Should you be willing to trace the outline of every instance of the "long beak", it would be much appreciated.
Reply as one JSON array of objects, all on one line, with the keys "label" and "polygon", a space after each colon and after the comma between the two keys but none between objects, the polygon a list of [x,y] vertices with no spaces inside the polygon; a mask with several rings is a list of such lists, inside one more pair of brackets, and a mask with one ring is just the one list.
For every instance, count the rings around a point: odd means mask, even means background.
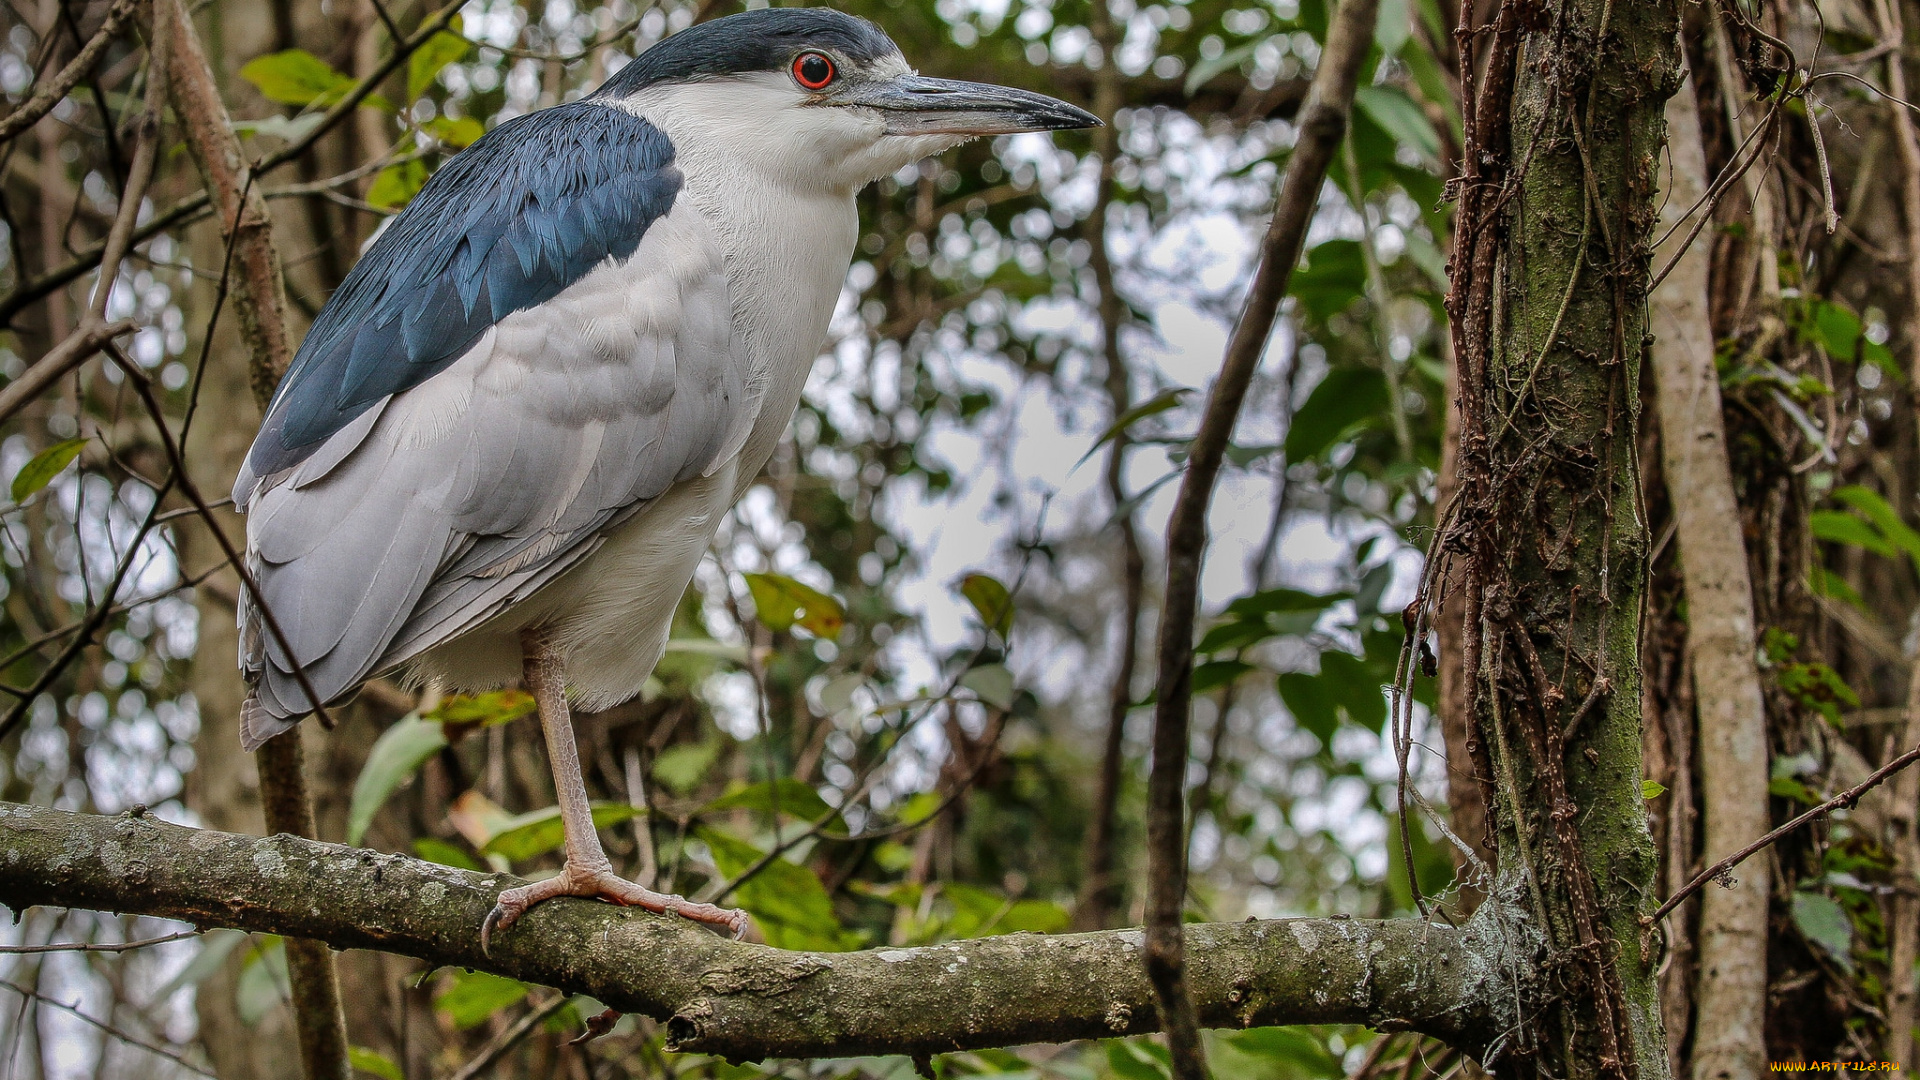
[{"label": "long beak", "polygon": [[946,134],[979,136],[1103,126],[1095,115],[1060,100],[1027,91],[995,85],[904,75],[888,80],[852,87],[845,95],[829,100],[831,104],[871,107],[885,114],[888,135]]}]

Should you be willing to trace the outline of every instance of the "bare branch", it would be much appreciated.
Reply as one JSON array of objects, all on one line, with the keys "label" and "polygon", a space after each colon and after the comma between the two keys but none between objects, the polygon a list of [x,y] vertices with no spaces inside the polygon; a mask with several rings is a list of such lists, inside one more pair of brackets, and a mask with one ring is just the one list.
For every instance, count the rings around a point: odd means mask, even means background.
[{"label": "bare branch", "polygon": [[188,930],[158,937],[127,942],[92,943],[86,942],[61,942],[32,946],[0,946],[0,954],[33,954],[63,952],[86,952],[121,953],[150,947],[171,942],[199,937],[202,932],[198,930]]},{"label": "bare branch", "polygon": [[89,319],[17,378],[0,389],[0,422],[4,422],[61,378],[97,353],[114,337],[134,331],[139,325],[129,319],[105,323]]},{"label": "bare branch", "polygon": [[97,62],[138,6],[138,0],[118,0],[109,10],[101,27],[70,62],[42,86],[29,100],[0,120],[0,143],[4,143],[29,128],[63,99]]},{"label": "bare branch", "polygon": [[1167,585],[1158,655],[1158,692],[1149,793],[1149,881],[1147,965],[1163,1009],[1170,1014],[1169,1040],[1176,1080],[1204,1080],[1206,1072],[1183,972],[1182,907],[1185,891],[1186,832],[1183,820],[1183,789],[1188,757],[1193,640],[1200,567],[1206,543],[1206,518],[1217,476],[1249,385],[1264,352],[1333,156],[1343,141],[1360,67],[1372,40],[1377,0],[1345,0],[1336,15],[1298,123],[1299,139],[1290,157],[1261,253],[1261,261],[1198,430],[1168,528]]},{"label": "bare branch", "polygon": [[[1144,937],[1139,930],[1053,936],[1021,933],[924,947],[827,954],[792,952],[728,940],[683,920],[590,901],[559,899],[537,907],[485,957],[476,931],[498,892],[520,880],[282,835],[261,838],[189,829],[138,812],[111,817],[0,803],[0,903],[18,911],[34,905],[61,905],[177,919],[205,928],[232,927],[416,957],[434,965],[474,968],[591,996],[613,1007],[665,1021],[673,1049],[744,1059],[890,1054],[924,1055],[974,1048],[1141,1034],[1159,1026],[1154,994],[1139,963]],[[1201,1024],[1233,1028],[1292,1023],[1356,1023],[1389,1030],[1418,1030],[1475,1053],[1506,1027],[1499,1002],[1502,934],[1476,922],[1458,930],[1413,920],[1304,919],[1189,926],[1193,954],[1188,971]]]},{"label": "bare branch", "polygon": [[1920,760],[1920,746],[1916,746],[1888,762],[1857,785],[1800,814],[1733,854],[1706,868],[1671,895],[1647,921],[1653,924],[1664,918],[1689,896],[1709,881],[1719,877],[1805,824],[1825,816],[1838,809],[1850,809],[1865,794],[1902,770]]}]

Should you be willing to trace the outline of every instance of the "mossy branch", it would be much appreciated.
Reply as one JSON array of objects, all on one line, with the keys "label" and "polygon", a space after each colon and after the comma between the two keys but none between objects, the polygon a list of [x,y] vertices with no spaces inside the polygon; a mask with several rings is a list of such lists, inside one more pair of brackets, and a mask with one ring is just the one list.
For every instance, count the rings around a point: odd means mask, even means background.
[{"label": "mossy branch", "polygon": [[[614,1007],[665,1021],[673,1048],[741,1060],[882,1054],[926,1055],[964,1049],[1140,1034],[1158,1029],[1154,996],[1141,964],[1142,931],[1128,930],[1057,936],[1017,934],[931,946],[829,954],[792,952],[726,940],[688,922],[588,901],[564,899],[541,905],[481,954],[477,929],[498,892],[519,882],[510,876],[472,873],[405,857],[281,836],[262,838],[191,829],[137,814],[109,817],[0,803],[0,903],[16,911],[48,904],[170,918],[201,926],[267,932],[416,957],[434,965],[473,968],[594,997]],[[1347,1023],[1426,1032],[1475,1053],[1504,1028],[1503,944],[1513,939],[1479,918],[1461,929],[1413,920],[1305,919],[1190,926],[1189,972],[1201,1023],[1213,1027]]]}]

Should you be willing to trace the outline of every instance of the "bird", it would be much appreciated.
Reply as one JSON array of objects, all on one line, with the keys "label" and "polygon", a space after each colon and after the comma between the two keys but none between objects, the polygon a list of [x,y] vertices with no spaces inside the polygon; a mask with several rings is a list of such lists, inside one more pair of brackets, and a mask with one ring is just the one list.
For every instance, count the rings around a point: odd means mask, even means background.
[{"label": "bird", "polygon": [[974,137],[1099,126],[1097,117],[1069,103],[1021,89],[920,76],[876,24],[829,8],[759,10],[696,24],[646,49],[583,98],[510,118],[447,160],[369,246],[324,305],[278,385],[232,491],[246,522],[247,589],[240,605],[241,743],[249,751],[383,673],[457,693],[520,685],[535,699],[564,824],[564,867],[557,876],[502,892],[479,930],[483,950],[534,905],[558,895],[593,897],[688,918],[742,936],[747,914],[652,891],[617,875],[594,830],[569,710],[601,711],[637,695],[663,652],[674,611],[721,522],[767,462],[794,414],[850,265],[859,229],[855,195],[869,183]]}]

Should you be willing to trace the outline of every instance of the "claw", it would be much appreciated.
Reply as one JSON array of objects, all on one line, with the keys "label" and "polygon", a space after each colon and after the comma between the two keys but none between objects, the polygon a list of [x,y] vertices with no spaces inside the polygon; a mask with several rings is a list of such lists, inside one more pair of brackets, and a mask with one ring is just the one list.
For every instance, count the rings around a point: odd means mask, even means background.
[{"label": "claw", "polygon": [[503,905],[497,903],[490,910],[483,922],[480,932],[480,942],[483,956],[490,956],[490,936],[495,929],[506,929],[514,920]]}]

